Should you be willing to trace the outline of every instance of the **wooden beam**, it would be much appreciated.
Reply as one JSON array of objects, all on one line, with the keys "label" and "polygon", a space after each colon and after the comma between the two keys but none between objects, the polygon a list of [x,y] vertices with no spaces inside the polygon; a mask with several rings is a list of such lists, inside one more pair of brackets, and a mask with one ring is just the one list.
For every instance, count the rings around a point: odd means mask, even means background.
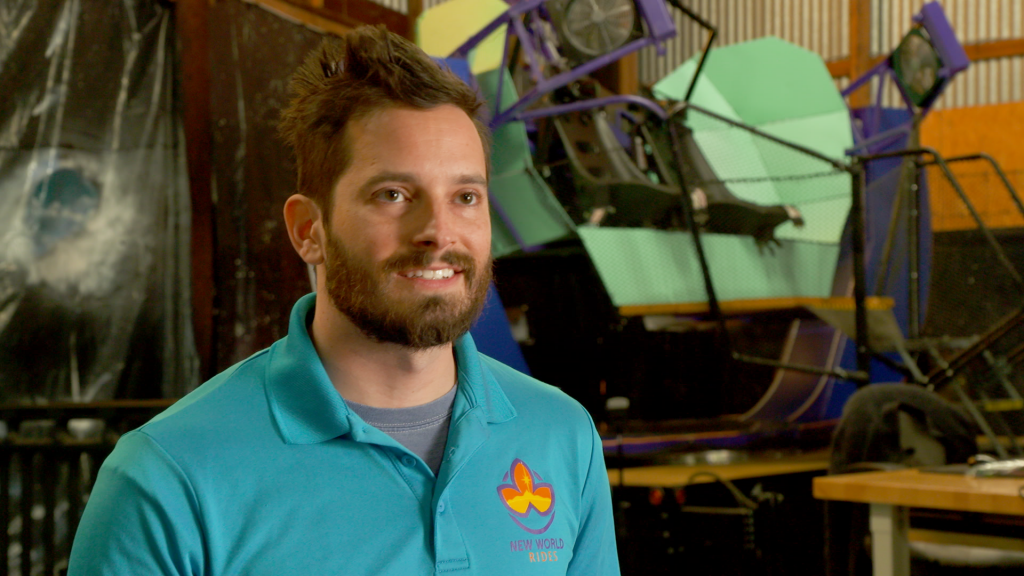
[{"label": "wooden beam", "polygon": [[[812,306],[824,308],[853,310],[855,301],[850,297],[798,297],[790,297],[759,299],[727,300],[719,304],[724,315],[744,315],[789,310]],[[619,308],[619,314],[624,317],[650,315],[680,315],[687,316],[709,314],[708,302],[695,302],[623,306]],[[876,310],[892,309],[893,305],[893,298],[868,296],[865,303],[867,309]]]},{"label": "wooden beam", "polygon": [[968,56],[971,61],[977,61],[1024,55],[1024,39],[1012,39],[1010,40],[999,40],[967,45],[964,48]]},{"label": "wooden beam", "polygon": [[423,11],[423,0],[408,0],[407,18],[408,26],[408,32],[406,37],[411,41],[415,42],[416,21]]},{"label": "wooden beam", "polygon": [[285,18],[317,30],[340,36],[360,25],[368,24],[373,25],[382,24],[390,30],[407,38],[411,38],[414,31],[414,11],[417,16],[422,9],[422,0],[409,0],[410,14],[403,14],[367,0],[244,0],[251,3],[257,4]]},{"label": "wooden beam", "polygon": [[[870,51],[871,27],[871,0],[849,0],[849,21],[850,25],[849,36],[849,76],[852,80],[860,77],[870,69],[871,56]],[[858,108],[870,105],[871,99],[870,86],[863,86],[848,97],[851,108]]]},{"label": "wooden beam", "polygon": [[[1024,56],[1024,39],[1012,39],[1010,40],[997,40],[965,45],[964,48],[969,58],[973,62],[1017,56]],[[825,62],[830,74],[835,78],[850,76],[851,80],[856,78],[851,74],[851,58],[842,58]],[[868,69],[878,64],[886,56],[877,56],[869,60]]]},{"label": "wooden beam", "polygon": [[635,94],[639,93],[638,59],[636,53],[632,53],[596,71],[592,75],[604,88],[617,94]]},{"label": "wooden beam", "polygon": [[639,94],[639,75],[638,54],[634,52],[622,58],[617,62],[618,90],[619,94]]},{"label": "wooden beam", "polygon": [[408,38],[410,35],[409,22],[406,15],[367,0],[323,0],[323,8],[322,15],[335,18],[341,23],[353,27],[363,24],[383,24],[391,31]]},{"label": "wooden beam", "polygon": [[850,62],[849,58],[844,58],[842,59],[827,61],[826,65],[830,73],[833,78],[841,78],[850,76]]},{"label": "wooden beam", "polygon": [[244,0],[251,3],[259,5],[283,18],[322,32],[340,36],[350,31],[353,27],[343,24],[330,15],[324,13],[323,0],[313,0],[306,6],[300,6],[295,3],[284,0]]},{"label": "wooden beam", "polygon": [[211,185],[210,62],[208,18],[210,0],[178,0],[176,11],[177,31],[180,40],[181,54],[183,101],[183,117],[191,206],[192,316],[195,344],[200,364],[200,376],[204,380],[212,376],[215,369],[213,316],[214,312],[214,221]]}]

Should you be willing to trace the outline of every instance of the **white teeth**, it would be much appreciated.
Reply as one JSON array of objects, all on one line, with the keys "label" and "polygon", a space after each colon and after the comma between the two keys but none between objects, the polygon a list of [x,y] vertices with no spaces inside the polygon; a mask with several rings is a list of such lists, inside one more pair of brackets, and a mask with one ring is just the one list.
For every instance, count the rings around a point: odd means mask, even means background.
[{"label": "white teeth", "polygon": [[450,268],[435,270],[417,270],[405,273],[404,276],[414,278],[435,279],[446,279],[452,277],[454,274],[454,270]]}]

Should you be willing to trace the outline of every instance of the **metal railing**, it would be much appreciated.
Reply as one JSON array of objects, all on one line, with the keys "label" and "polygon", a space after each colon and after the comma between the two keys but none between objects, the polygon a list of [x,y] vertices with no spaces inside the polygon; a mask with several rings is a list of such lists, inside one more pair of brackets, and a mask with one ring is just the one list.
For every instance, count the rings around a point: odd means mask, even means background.
[{"label": "metal railing", "polygon": [[0,440],[0,528],[0,548],[5,554],[5,561],[0,564],[0,576],[12,573],[28,576],[35,574],[51,575],[64,573],[76,529],[99,468],[122,434],[137,427],[170,405],[174,400],[115,401],[88,403],[57,403],[42,405],[0,405],[3,436]]}]

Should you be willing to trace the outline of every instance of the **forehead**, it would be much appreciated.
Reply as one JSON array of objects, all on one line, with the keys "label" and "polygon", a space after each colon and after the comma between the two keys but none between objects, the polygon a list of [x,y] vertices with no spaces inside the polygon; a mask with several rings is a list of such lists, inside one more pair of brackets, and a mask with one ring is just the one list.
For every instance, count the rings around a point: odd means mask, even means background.
[{"label": "forehead", "polygon": [[473,121],[464,111],[453,105],[442,105],[425,110],[406,108],[385,108],[350,123],[347,142],[352,154],[352,168],[363,173],[370,168],[383,167],[387,169],[422,170],[477,170],[482,173],[486,170],[485,153],[480,135]]}]

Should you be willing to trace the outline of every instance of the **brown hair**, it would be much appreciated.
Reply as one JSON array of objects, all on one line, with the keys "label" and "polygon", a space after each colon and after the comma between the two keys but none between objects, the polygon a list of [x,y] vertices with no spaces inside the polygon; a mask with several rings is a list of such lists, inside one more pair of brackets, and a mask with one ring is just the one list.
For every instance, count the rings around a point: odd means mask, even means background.
[{"label": "brown hair", "polygon": [[278,129],[282,137],[292,148],[296,156],[298,192],[312,198],[326,213],[332,209],[332,191],[335,184],[351,163],[353,151],[345,129],[349,123],[388,108],[405,107],[423,110],[446,104],[457,106],[472,119],[480,135],[489,174],[490,136],[488,128],[476,117],[482,105],[474,90],[449,70],[439,65],[415,45],[382,27],[362,26],[341,37],[325,40],[318,49],[311,51],[292,77],[290,84],[291,102],[283,112]]}]

